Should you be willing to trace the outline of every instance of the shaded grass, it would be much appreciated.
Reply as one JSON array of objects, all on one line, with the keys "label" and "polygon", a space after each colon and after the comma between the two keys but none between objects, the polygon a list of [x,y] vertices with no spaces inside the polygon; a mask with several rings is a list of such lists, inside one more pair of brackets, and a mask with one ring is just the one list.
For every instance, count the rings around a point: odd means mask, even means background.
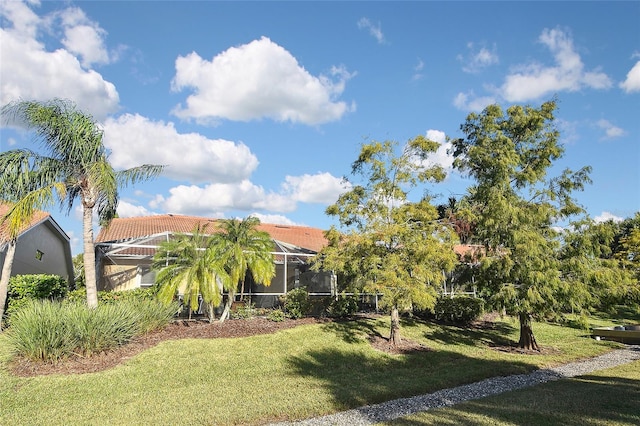
[{"label": "shaded grass", "polygon": [[533,387],[456,405],[452,407],[425,412],[384,423],[386,425],[410,426],[454,424],[479,425],[511,425],[515,424],[538,425],[640,425],[640,360],[632,363],[579,377],[552,382]]},{"label": "shaded grass", "polygon": [[125,364],[104,372],[80,375],[21,378],[12,376],[8,370],[10,355],[7,351],[5,336],[0,336],[0,424],[111,424],[261,424],[269,421],[305,418],[401,397],[405,397],[472,382],[496,375],[518,374],[603,353],[617,345],[580,337],[580,330],[536,323],[536,334],[541,345],[552,345],[557,349],[553,355],[521,355],[496,351],[489,344],[517,338],[515,322],[499,322],[494,329],[478,330],[442,326],[420,321],[405,321],[402,328],[403,336],[424,343],[430,351],[404,355],[391,355],[374,350],[366,339],[371,334],[388,335],[388,318],[380,318],[318,325],[306,325],[272,334],[238,339],[191,339],[165,342],[131,359]]}]

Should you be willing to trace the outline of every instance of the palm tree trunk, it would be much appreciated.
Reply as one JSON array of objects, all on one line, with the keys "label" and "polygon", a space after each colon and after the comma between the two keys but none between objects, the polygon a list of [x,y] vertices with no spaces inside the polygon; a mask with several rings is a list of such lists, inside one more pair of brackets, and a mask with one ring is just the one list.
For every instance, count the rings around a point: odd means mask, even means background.
[{"label": "palm tree trunk", "polygon": [[393,305],[391,312],[391,325],[389,342],[394,346],[397,346],[400,342],[401,339],[400,334],[400,326],[399,313],[398,309],[396,305]]},{"label": "palm tree trunk", "polygon": [[228,296],[226,302],[225,307],[221,315],[219,322],[223,322],[227,319],[229,318],[232,305],[235,296],[234,292],[230,290],[228,293]]},{"label": "palm tree trunk", "polygon": [[215,319],[215,306],[213,303],[209,303],[208,306],[209,323],[213,323]]},{"label": "palm tree trunk", "polygon": [[5,310],[5,305],[7,300],[8,288],[12,267],[13,262],[15,257],[16,245],[16,240],[11,240],[8,244],[7,250],[4,262],[0,279],[0,331],[3,327],[3,318]]},{"label": "palm tree trunk", "polygon": [[89,207],[83,205],[83,243],[84,253],[83,257],[84,261],[86,288],[87,304],[90,308],[94,308],[98,306],[97,287],[96,274],[95,253],[93,237],[93,220],[92,216],[93,212],[93,208]]}]

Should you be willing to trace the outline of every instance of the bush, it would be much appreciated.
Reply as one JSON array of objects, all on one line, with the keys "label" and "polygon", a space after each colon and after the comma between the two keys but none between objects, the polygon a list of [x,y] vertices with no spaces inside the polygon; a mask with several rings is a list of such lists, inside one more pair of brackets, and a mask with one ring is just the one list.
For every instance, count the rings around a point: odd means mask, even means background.
[{"label": "bush", "polygon": [[467,324],[478,319],[483,312],[484,304],[484,299],[467,297],[456,297],[452,298],[448,297],[440,297],[436,303],[434,310],[434,318],[439,321],[449,322],[455,324]]},{"label": "bush", "polygon": [[236,308],[232,310],[231,315],[230,315],[232,319],[247,319],[251,318],[255,315],[256,311],[254,304],[250,304],[247,302],[238,304]]},{"label": "bush", "polygon": [[268,320],[276,322],[280,322],[284,321],[286,317],[284,311],[281,309],[277,308],[272,310],[268,313],[267,318]]},{"label": "bush", "polygon": [[327,312],[329,316],[337,318],[344,318],[352,316],[358,311],[358,301],[356,296],[350,295],[339,295],[337,299],[332,299],[331,304],[327,307]]},{"label": "bush", "polygon": [[24,308],[13,313],[9,318],[9,328],[7,333],[10,345],[17,354],[35,360],[54,362],[74,354],[87,356],[125,344],[134,337],[162,327],[170,321],[178,308],[176,303],[166,306],[156,301],[109,303],[99,304],[97,308],[89,309],[85,304],[68,302],[30,301]]},{"label": "bush", "polygon": [[284,302],[283,303],[285,311],[288,317],[296,319],[304,317],[310,313],[312,306],[306,287],[299,287],[301,288],[294,289],[288,292],[284,298]]},{"label": "bush", "polygon": [[[98,291],[98,301],[104,303],[108,303],[120,301],[129,301],[136,302],[147,301],[156,299],[156,290],[152,287],[147,288],[138,288],[130,290],[116,291]],[[86,302],[86,288],[82,288],[71,291],[67,295],[67,299],[71,302]]]},{"label": "bush", "polygon": [[57,275],[37,274],[31,275],[18,275],[10,278],[7,296],[8,305],[7,310],[8,315],[20,309],[27,304],[31,300],[40,300],[44,299],[53,300],[60,299],[66,296],[68,289],[68,282],[63,278]]}]

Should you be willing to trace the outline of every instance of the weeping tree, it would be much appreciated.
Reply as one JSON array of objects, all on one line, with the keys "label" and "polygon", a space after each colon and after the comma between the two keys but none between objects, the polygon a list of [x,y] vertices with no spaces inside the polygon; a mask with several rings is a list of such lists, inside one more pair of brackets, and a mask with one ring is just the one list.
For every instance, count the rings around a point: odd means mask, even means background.
[{"label": "weeping tree", "polygon": [[[96,307],[98,302],[93,231],[93,214],[96,210],[102,225],[107,225],[116,213],[119,189],[128,185],[153,178],[161,173],[163,166],[145,165],[121,171],[114,170],[108,160],[109,154],[103,143],[103,130],[90,115],[79,110],[73,102],[67,100],[55,99],[47,102],[31,101],[17,101],[5,105],[0,112],[6,120],[34,131],[41,152],[24,149],[11,150],[0,154],[5,169],[0,170],[3,180],[14,179],[18,182],[30,182],[22,185],[30,190],[22,195],[26,199],[42,197],[41,192],[51,191],[60,186],[65,188],[64,196],[60,201],[69,213],[75,202],[79,200],[83,213],[83,246],[87,301],[88,307]],[[5,189],[0,189],[0,194],[4,195]]]},{"label": "weeping tree", "polygon": [[427,195],[415,203],[409,200],[410,191],[420,185],[432,181],[438,181],[444,179],[444,172],[441,167],[428,165],[427,159],[440,145],[419,135],[410,140],[398,150],[398,143],[390,141],[363,144],[358,158],[352,165],[353,180],[351,188],[340,196],[336,203],[327,208],[327,214],[338,218],[343,229],[332,228],[325,234],[330,243],[318,254],[316,267],[335,271],[355,278],[357,286],[365,292],[382,294],[381,303],[389,308],[391,314],[390,343],[395,346],[400,343],[400,312],[415,308],[428,309],[435,305],[437,293],[444,278],[443,273],[452,270],[456,260],[453,248],[456,236],[450,227],[442,225],[438,219],[438,212]]},{"label": "weeping tree", "polygon": [[275,265],[273,255],[273,242],[270,235],[266,232],[259,230],[260,220],[256,217],[251,216],[242,220],[234,219],[223,219],[219,221],[219,226],[213,237],[212,250],[227,272],[229,279],[225,288],[228,292],[228,297],[220,321],[222,322],[228,318],[239,284],[241,289],[241,295],[244,296],[245,282],[247,273],[250,273],[255,283],[268,286],[275,275]]},{"label": "weeping tree", "polygon": [[152,266],[154,270],[158,271],[155,283],[159,286],[158,297],[161,302],[169,304],[182,294],[184,305],[188,307],[190,319],[193,311],[198,311],[200,296],[207,307],[210,323],[215,317],[215,308],[221,304],[223,286],[227,287],[230,279],[220,259],[212,248],[213,241],[212,236],[206,233],[207,227],[196,227],[191,234],[177,234],[167,241],[161,243],[154,256]]},{"label": "weeping tree", "polygon": [[563,290],[566,284],[561,277],[561,262],[558,256],[561,242],[555,227],[558,222],[584,212],[571,196],[573,192],[582,189],[589,180],[590,167],[585,167],[575,172],[567,169],[554,177],[547,176],[551,167],[564,153],[554,121],[555,101],[549,101],[536,108],[528,106],[511,106],[505,112],[499,105],[489,105],[481,114],[471,113],[461,127],[464,137],[452,141],[455,168],[476,180],[466,194],[466,201],[474,207],[474,239],[485,247],[485,256],[481,264],[477,284],[509,313],[516,316],[520,323],[519,348],[538,349],[532,326],[532,319],[542,317],[559,309],[568,302],[561,299],[571,295]]}]

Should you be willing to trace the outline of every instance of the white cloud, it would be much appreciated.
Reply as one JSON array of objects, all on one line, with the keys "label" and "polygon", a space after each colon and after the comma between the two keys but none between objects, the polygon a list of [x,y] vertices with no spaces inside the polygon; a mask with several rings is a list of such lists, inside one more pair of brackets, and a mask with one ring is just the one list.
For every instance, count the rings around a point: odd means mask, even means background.
[{"label": "white cloud", "polygon": [[80,109],[91,114],[99,120],[116,111],[119,103],[119,97],[114,85],[106,80],[97,72],[84,69],[73,52],[62,48],[52,51],[47,51],[44,44],[36,38],[39,29],[48,26],[47,19],[41,19],[30,10],[24,3],[3,0],[0,4],[0,17],[4,23],[0,31],[0,37],[2,44],[0,51],[0,104],[4,104],[20,99],[38,100],[43,101],[58,97],[62,94],[76,103]]},{"label": "white cloud", "polygon": [[168,198],[158,197],[151,205],[152,209],[157,206],[168,212],[194,215],[211,216],[218,215],[222,212],[235,210],[248,211],[262,210],[274,212],[289,212],[295,210],[296,202],[289,197],[278,194],[265,192],[263,188],[252,183],[248,179],[239,183],[221,184],[212,184],[202,187],[193,185],[189,186],[182,185],[169,189],[170,194]]},{"label": "white cloud", "polygon": [[414,73],[412,77],[413,80],[417,80],[422,79],[424,75],[422,72],[424,68],[424,63],[422,59],[418,58],[418,62],[414,67]]},{"label": "white cloud", "polygon": [[437,151],[429,156],[427,160],[427,166],[441,166],[448,174],[453,170],[453,155],[448,152],[452,147],[452,144],[446,140],[446,136],[443,131],[430,129],[426,133],[426,138],[433,141],[440,143],[440,146]]},{"label": "white cloud", "polygon": [[469,73],[475,73],[479,72],[485,68],[498,63],[499,59],[495,43],[490,50],[484,46],[478,49],[477,49],[473,43],[468,43],[467,46],[470,52],[466,56],[462,55],[458,55],[458,60],[463,61],[463,71]]},{"label": "white cloud", "polygon": [[601,119],[596,122],[596,126],[601,129],[605,131],[605,139],[611,139],[623,136],[625,135],[625,131],[621,128],[614,125],[607,120]]},{"label": "white cloud", "polygon": [[196,133],[179,134],[171,122],[153,121],[139,115],[125,114],[115,119],[108,119],[104,125],[105,132],[104,143],[112,152],[110,159],[115,168],[129,168],[144,164],[155,164],[168,165],[163,175],[178,180],[184,180],[195,183],[210,182],[225,183],[243,181],[258,167],[258,160],[246,145],[221,139],[212,140]]},{"label": "white cloud", "polygon": [[291,220],[285,216],[281,215],[276,215],[256,213],[253,213],[248,216],[253,216],[258,218],[262,223],[269,224],[292,225],[302,225]]},{"label": "white cloud", "polygon": [[59,12],[64,32],[64,38],[61,42],[66,48],[70,52],[81,57],[83,66],[88,68],[93,64],[105,64],[110,62],[109,55],[104,42],[107,32],[96,23],[88,19],[84,12],[80,8],[72,7]]},{"label": "white cloud", "polygon": [[606,74],[597,71],[591,72],[585,70],[579,54],[575,51],[572,38],[569,34],[559,29],[544,29],[538,40],[547,47],[553,55],[555,60],[555,66],[547,66],[537,63],[533,63],[517,67],[516,72],[507,76],[500,90],[502,97],[509,102],[523,102],[537,99],[546,95],[561,91],[576,91],[583,88],[604,89],[611,87],[612,83],[610,79]]},{"label": "white cloud", "polygon": [[285,181],[282,186],[285,193],[289,194],[293,200],[302,202],[311,203],[330,204],[335,202],[341,194],[350,188],[350,184],[346,183],[340,178],[335,177],[328,173],[318,173],[314,175],[307,174],[300,176],[286,176]]},{"label": "white cloud", "polygon": [[369,34],[375,38],[379,44],[383,44],[386,42],[385,37],[381,29],[380,22],[376,27],[368,18],[364,17],[359,20],[357,24],[359,29],[365,29],[369,31]]},{"label": "white cloud", "polygon": [[460,110],[467,111],[480,112],[489,105],[493,104],[497,102],[496,98],[489,96],[480,97],[476,97],[473,91],[466,93],[458,93],[453,101],[453,105]]},{"label": "white cloud", "polygon": [[631,93],[640,91],[640,61],[638,61],[627,74],[625,80],[620,83],[620,87],[627,93]]},{"label": "white cloud", "polygon": [[119,200],[117,211],[118,216],[123,218],[130,217],[150,216],[156,214],[142,206],[136,205],[123,200]]},{"label": "white cloud", "polygon": [[346,81],[354,76],[341,67],[333,67],[329,76],[313,76],[303,68],[289,52],[269,39],[264,37],[244,45],[230,48],[207,61],[194,52],[176,59],[176,74],[172,82],[172,90],[179,92],[188,88],[195,92],[186,98],[186,105],[177,105],[172,114],[184,119],[193,119],[204,124],[223,119],[246,121],[263,118],[314,125],[337,120],[355,107],[337,99],[344,90]]},{"label": "white cloud", "polygon": [[594,216],[594,221],[597,223],[605,222],[610,220],[616,222],[621,222],[625,219],[623,218],[615,215],[609,212],[605,211],[604,211],[599,215],[595,217]]}]

